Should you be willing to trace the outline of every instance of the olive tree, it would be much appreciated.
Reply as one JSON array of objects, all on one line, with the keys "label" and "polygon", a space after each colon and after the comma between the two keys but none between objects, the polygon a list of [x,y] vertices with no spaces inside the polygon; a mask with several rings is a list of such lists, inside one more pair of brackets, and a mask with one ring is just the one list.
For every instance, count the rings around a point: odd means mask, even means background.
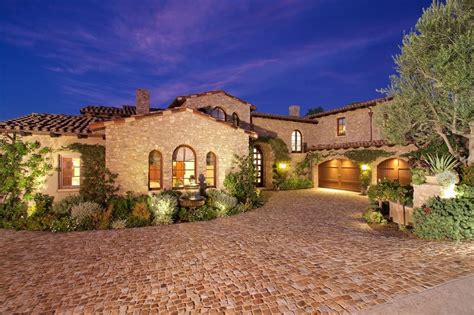
[{"label": "olive tree", "polygon": [[430,7],[424,11],[414,30],[404,36],[400,54],[394,57],[397,74],[390,77],[390,85],[381,91],[395,98],[389,106],[382,106],[375,119],[381,127],[385,137],[392,142],[402,144],[413,143],[419,147],[424,146],[437,139],[444,141],[450,153],[460,161],[466,164],[467,156],[466,144],[469,138],[469,123],[474,117],[474,2],[467,0],[448,0],[445,4],[435,0]]}]

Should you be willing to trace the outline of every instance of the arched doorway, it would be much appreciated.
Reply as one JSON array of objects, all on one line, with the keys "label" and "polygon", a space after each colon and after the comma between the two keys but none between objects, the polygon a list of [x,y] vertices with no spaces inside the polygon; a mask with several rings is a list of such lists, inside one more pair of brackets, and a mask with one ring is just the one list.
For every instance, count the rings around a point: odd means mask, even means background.
[{"label": "arched doorway", "polygon": [[398,180],[401,185],[409,185],[411,182],[411,175],[410,168],[407,162],[401,159],[395,158],[391,158],[393,159],[388,159],[380,163],[377,167],[377,179],[380,180],[385,178],[393,180]]},{"label": "arched doorway", "polygon": [[262,151],[258,146],[254,146],[253,149],[253,162],[255,170],[256,181],[256,185],[259,187],[263,187],[264,185],[264,163]]},{"label": "arched doorway", "polygon": [[360,170],[358,166],[353,162],[349,160],[339,159],[334,159],[325,162],[319,165],[318,169],[319,177],[319,187],[338,189],[345,190],[356,191],[360,191]]}]

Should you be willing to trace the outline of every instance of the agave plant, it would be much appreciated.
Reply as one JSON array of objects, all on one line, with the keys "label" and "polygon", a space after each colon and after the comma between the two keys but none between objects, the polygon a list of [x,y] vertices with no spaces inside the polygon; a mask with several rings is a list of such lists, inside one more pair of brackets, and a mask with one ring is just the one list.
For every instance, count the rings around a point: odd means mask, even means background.
[{"label": "agave plant", "polygon": [[433,155],[428,153],[425,157],[427,161],[430,166],[430,171],[431,169],[432,173],[437,174],[441,173],[445,171],[453,171],[455,167],[456,167],[460,164],[459,163],[452,155],[448,154],[438,155],[440,154]]}]

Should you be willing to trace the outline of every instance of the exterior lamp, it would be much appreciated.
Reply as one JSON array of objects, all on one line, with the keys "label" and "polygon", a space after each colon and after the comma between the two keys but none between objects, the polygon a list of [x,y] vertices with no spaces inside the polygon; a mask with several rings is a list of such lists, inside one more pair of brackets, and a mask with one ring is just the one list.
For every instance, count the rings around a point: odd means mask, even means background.
[{"label": "exterior lamp", "polygon": [[285,170],[287,167],[288,166],[287,163],[282,162],[278,164],[278,166],[281,170]]},{"label": "exterior lamp", "polygon": [[367,164],[362,164],[361,166],[361,170],[364,171],[366,171],[370,169],[369,165]]}]

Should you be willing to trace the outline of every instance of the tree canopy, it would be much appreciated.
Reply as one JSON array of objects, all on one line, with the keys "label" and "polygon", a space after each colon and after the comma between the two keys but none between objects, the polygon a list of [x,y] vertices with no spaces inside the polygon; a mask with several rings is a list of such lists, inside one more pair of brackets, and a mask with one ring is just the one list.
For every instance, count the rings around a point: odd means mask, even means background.
[{"label": "tree canopy", "polygon": [[305,116],[308,116],[323,112],[324,112],[324,108],[320,106],[316,106],[318,107],[314,107],[309,109],[308,110]]},{"label": "tree canopy", "polygon": [[382,91],[394,98],[391,105],[383,106],[376,117],[376,121],[381,125],[384,136],[390,141],[403,144],[412,143],[422,147],[437,139],[442,139],[446,144],[451,154],[465,164],[467,160],[466,144],[469,137],[469,124],[474,117],[474,2],[467,0],[448,0],[445,4],[435,0],[418,21],[414,30],[404,36],[400,54],[394,57],[397,74],[390,77],[390,85]]}]

